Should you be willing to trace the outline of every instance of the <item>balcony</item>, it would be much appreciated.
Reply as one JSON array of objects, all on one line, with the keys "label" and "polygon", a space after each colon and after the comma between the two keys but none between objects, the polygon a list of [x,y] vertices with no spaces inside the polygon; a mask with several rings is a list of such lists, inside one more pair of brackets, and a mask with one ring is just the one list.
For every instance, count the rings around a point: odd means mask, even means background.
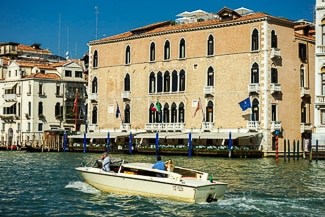
[{"label": "balcony", "polygon": [[280,51],[280,49],[278,48],[271,48],[271,59],[276,58],[281,58]]},{"label": "balcony", "polygon": [[311,132],[313,127],[310,123],[301,123],[300,125],[301,133],[307,132]]},{"label": "balcony", "polygon": [[88,128],[89,132],[94,132],[96,128],[96,125],[89,125]]},{"label": "balcony", "polygon": [[249,84],[248,88],[248,92],[251,93],[258,93],[260,90],[260,84],[258,83],[252,83],[250,84]]},{"label": "balcony", "polygon": [[302,97],[306,96],[306,97],[310,96],[310,89],[305,87],[300,87],[300,96]]},{"label": "balcony", "polygon": [[204,94],[209,95],[213,95],[214,91],[214,87],[212,86],[205,86],[203,90]]},{"label": "balcony", "polygon": [[315,99],[315,106],[317,107],[321,106],[325,106],[325,96],[323,95],[319,96],[316,96]]},{"label": "balcony", "polygon": [[131,124],[129,123],[122,123],[120,128],[121,128],[122,131],[126,132],[130,130],[131,128]]},{"label": "balcony", "polygon": [[88,95],[88,99],[92,101],[97,101],[98,99],[98,94],[96,93],[91,93]]},{"label": "balcony", "polygon": [[4,100],[7,101],[17,101],[17,94],[4,94]]},{"label": "balcony", "polygon": [[203,131],[207,131],[211,132],[214,128],[214,122],[202,122],[202,129]]},{"label": "balcony", "polygon": [[277,131],[281,131],[282,130],[282,126],[281,121],[271,121],[271,132]]},{"label": "balcony", "polygon": [[122,99],[125,99],[130,100],[130,91],[123,91],[121,94]]},{"label": "balcony", "polygon": [[317,46],[317,50],[316,55],[325,55],[325,46],[320,45],[322,46]]},{"label": "balcony", "polygon": [[281,84],[273,83],[271,83],[271,88],[270,86],[271,92],[271,94],[279,92],[281,92]]},{"label": "balcony", "polygon": [[247,123],[247,127],[249,130],[250,131],[256,131],[260,130],[260,121],[248,121]]},{"label": "balcony", "polygon": [[148,131],[156,132],[157,131],[167,131],[178,132],[183,130],[184,128],[185,130],[185,124],[183,123],[148,123],[146,124],[145,125],[145,130]]}]

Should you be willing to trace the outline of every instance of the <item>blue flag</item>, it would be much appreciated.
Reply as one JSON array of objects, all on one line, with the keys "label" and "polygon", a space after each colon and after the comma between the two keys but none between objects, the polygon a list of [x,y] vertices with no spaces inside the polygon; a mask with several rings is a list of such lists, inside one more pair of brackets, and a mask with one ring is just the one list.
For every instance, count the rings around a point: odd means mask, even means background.
[{"label": "blue flag", "polygon": [[244,100],[240,102],[239,103],[240,106],[242,110],[243,111],[248,110],[246,109],[251,108],[251,104],[249,96],[248,98],[247,98]]},{"label": "blue flag", "polygon": [[117,103],[116,116],[117,119],[119,116],[119,114],[120,112],[118,103]]}]

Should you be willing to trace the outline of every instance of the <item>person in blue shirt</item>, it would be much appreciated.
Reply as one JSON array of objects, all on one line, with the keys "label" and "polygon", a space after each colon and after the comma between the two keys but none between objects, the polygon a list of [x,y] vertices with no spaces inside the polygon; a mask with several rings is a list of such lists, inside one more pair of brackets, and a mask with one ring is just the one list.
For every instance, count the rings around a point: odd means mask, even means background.
[{"label": "person in blue shirt", "polygon": [[[157,161],[152,167],[152,169],[165,170],[166,170],[165,165],[165,161],[164,163],[161,159],[161,156],[157,156]],[[165,174],[160,174],[160,173],[158,174],[157,172],[157,176],[161,177],[165,177]]]},{"label": "person in blue shirt", "polygon": [[110,159],[107,152],[104,152],[102,155],[102,159],[101,157],[102,163],[102,170],[107,172],[110,171]]}]

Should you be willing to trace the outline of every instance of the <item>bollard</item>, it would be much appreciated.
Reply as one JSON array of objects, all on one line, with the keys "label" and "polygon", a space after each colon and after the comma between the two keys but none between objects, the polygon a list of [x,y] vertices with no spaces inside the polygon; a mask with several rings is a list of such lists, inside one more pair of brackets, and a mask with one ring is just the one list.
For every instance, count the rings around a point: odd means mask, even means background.
[{"label": "bollard", "polygon": [[316,140],[316,163],[318,163],[318,140]]},{"label": "bollard", "polygon": [[276,144],[276,163],[278,163],[278,131],[276,131],[275,146]]},{"label": "bollard", "polygon": [[[312,141],[310,141],[308,149],[309,149],[309,161],[311,164],[312,160]],[[316,144],[318,141],[319,140],[316,140]]]},{"label": "bollard", "polygon": [[297,161],[299,161],[299,157],[300,153],[299,149],[300,147],[300,142],[298,139],[297,144]]},{"label": "bollard", "polygon": [[288,162],[290,162],[290,140],[288,140]]},{"label": "bollard", "polygon": [[284,162],[286,162],[286,140],[284,140]]},{"label": "bollard", "polygon": [[293,159],[295,162],[295,158],[296,146],[295,139],[293,142]]}]

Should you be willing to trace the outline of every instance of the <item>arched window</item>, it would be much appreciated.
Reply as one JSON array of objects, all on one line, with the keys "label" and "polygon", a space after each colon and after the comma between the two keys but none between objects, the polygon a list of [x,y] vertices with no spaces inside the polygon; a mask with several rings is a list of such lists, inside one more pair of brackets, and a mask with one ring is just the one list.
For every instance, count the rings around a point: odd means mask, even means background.
[{"label": "arched window", "polygon": [[163,109],[163,122],[165,123],[169,123],[170,121],[169,106],[168,102],[167,104],[166,102]]},{"label": "arched window", "polygon": [[207,55],[209,56],[214,54],[214,37],[211,35],[209,35],[207,43]]},{"label": "arched window", "polygon": [[97,50],[95,50],[93,56],[93,67],[96,68],[98,67],[98,54]]},{"label": "arched window", "polygon": [[171,108],[171,123],[177,123],[177,108],[175,103],[173,101]]},{"label": "arched window", "polygon": [[[155,114],[156,119],[156,123],[161,123],[162,121],[162,111],[157,111],[155,112],[156,116]],[[160,106],[159,106],[161,109],[161,104],[162,103],[158,102]]]},{"label": "arched window", "polygon": [[157,74],[157,92],[162,92],[163,90],[163,79],[162,72],[159,71]]},{"label": "arched window", "polygon": [[207,86],[214,86],[214,70],[211,66],[208,68],[207,75]]},{"label": "arched window", "polygon": [[305,102],[301,102],[301,123],[306,123],[307,114],[305,113],[307,113],[306,106]]},{"label": "arched window", "polygon": [[179,57],[180,59],[185,58],[186,49],[185,45],[185,41],[183,38],[180,40],[179,47]]},{"label": "arched window", "polygon": [[154,106],[153,102],[150,106],[149,111],[149,123],[155,123],[155,111],[152,110],[152,109]]},{"label": "arched window", "polygon": [[183,70],[181,70],[179,76],[180,77],[179,82],[179,91],[185,91],[185,71]]},{"label": "arched window", "polygon": [[154,72],[151,72],[150,74],[149,83],[150,81],[149,86],[149,93],[155,93],[155,84],[156,86],[155,81],[155,76]]},{"label": "arched window", "polygon": [[255,98],[252,102],[252,112],[253,110],[252,115],[252,121],[259,121],[259,101],[256,99]]},{"label": "arched window", "polygon": [[153,41],[150,45],[150,61],[155,61],[155,44]]},{"label": "arched window", "polygon": [[278,120],[277,113],[277,105],[276,104],[272,104],[271,107],[271,113],[272,117],[271,115],[271,121],[277,121]]},{"label": "arched window", "polygon": [[130,91],[130,75],[128,74],[126,74],[124,80],[124,91]]},{"label": "arched window", "polygon": [[300,87],[305,87],[305,74],[304,67],[305,66],[301,65],[300,70]]},{"label": "arched window", "polygon": [[125,107],[124,112],[124,122],[126,123],[130,123],[130,107],[128,103]]},{"label": "arched window", "polygon": [[271,32],[271,48],[277,48],[277,36],[275,31],[273,29]]},{"label": "arched window", "polygon": [[176,70],[175,69],[172,73],[172,92],[177,92],[178,88],[177,89],[178,81],[178,75]]},{"label": "arched window", "polygon": [[97,106],[94,106],[92,112],[92,124],[97,124],[98,111],[96,110],[98,110]]},{"label": "arched window", "polygon": [[125,55],[125,64],[130,64],[130,48],[129,44],[126,48]]},{"label": "arched window", "polygon": [[213,102],[211,101],[209,101],[206,108],[206,122],[213,122]]},{"label": "arched window", "polygon": [[92,79],[92,93],[97,93],[98,89],[97,77],[94,77],[93,81]]},{"label": "arched window", "polygon": [[251,83],[259,83],[259,67],[257,63],[255,63],[252,65],[251,72]]},{"label": "arched window", "polygon": [[257,29],[254,29],[252,33],[252,34],[251,38],[252,36],[251,45],[252,46],[251,49],[252,51],[256,51],[259,50],[259,33]]},{"label": "arched window", "polygon": [[325,95],[325,68],[322,68],[321,79],[322,84],[321,82],[322,87],[322,94],[320,95]]},{"label": "arched window", "polygon": [[185,121],[185,117],[184,104],[182,101],[179,106],[178,112],[179,114],[179,121],[177,122],[181,123],[184,123]]},{"label": "arched window", "polygon": [[61,108],[60,110],[61,106],[59,102],[57,102],[55,106],[55,116],[61,115]]},{"label": "arched window", "polygon": [[166,71],[164,75],[164,92],[170,92],[170,75],[168,71]]},{"label": "arched window", "polygon": [[170,42],[167,40],[164,45],[164,60],[169,60],[170,58]]},{"label": "arched window", "polygon": [[40,102],[38,104],[38,115],[43,114],[43,104],[44,103]]}]

